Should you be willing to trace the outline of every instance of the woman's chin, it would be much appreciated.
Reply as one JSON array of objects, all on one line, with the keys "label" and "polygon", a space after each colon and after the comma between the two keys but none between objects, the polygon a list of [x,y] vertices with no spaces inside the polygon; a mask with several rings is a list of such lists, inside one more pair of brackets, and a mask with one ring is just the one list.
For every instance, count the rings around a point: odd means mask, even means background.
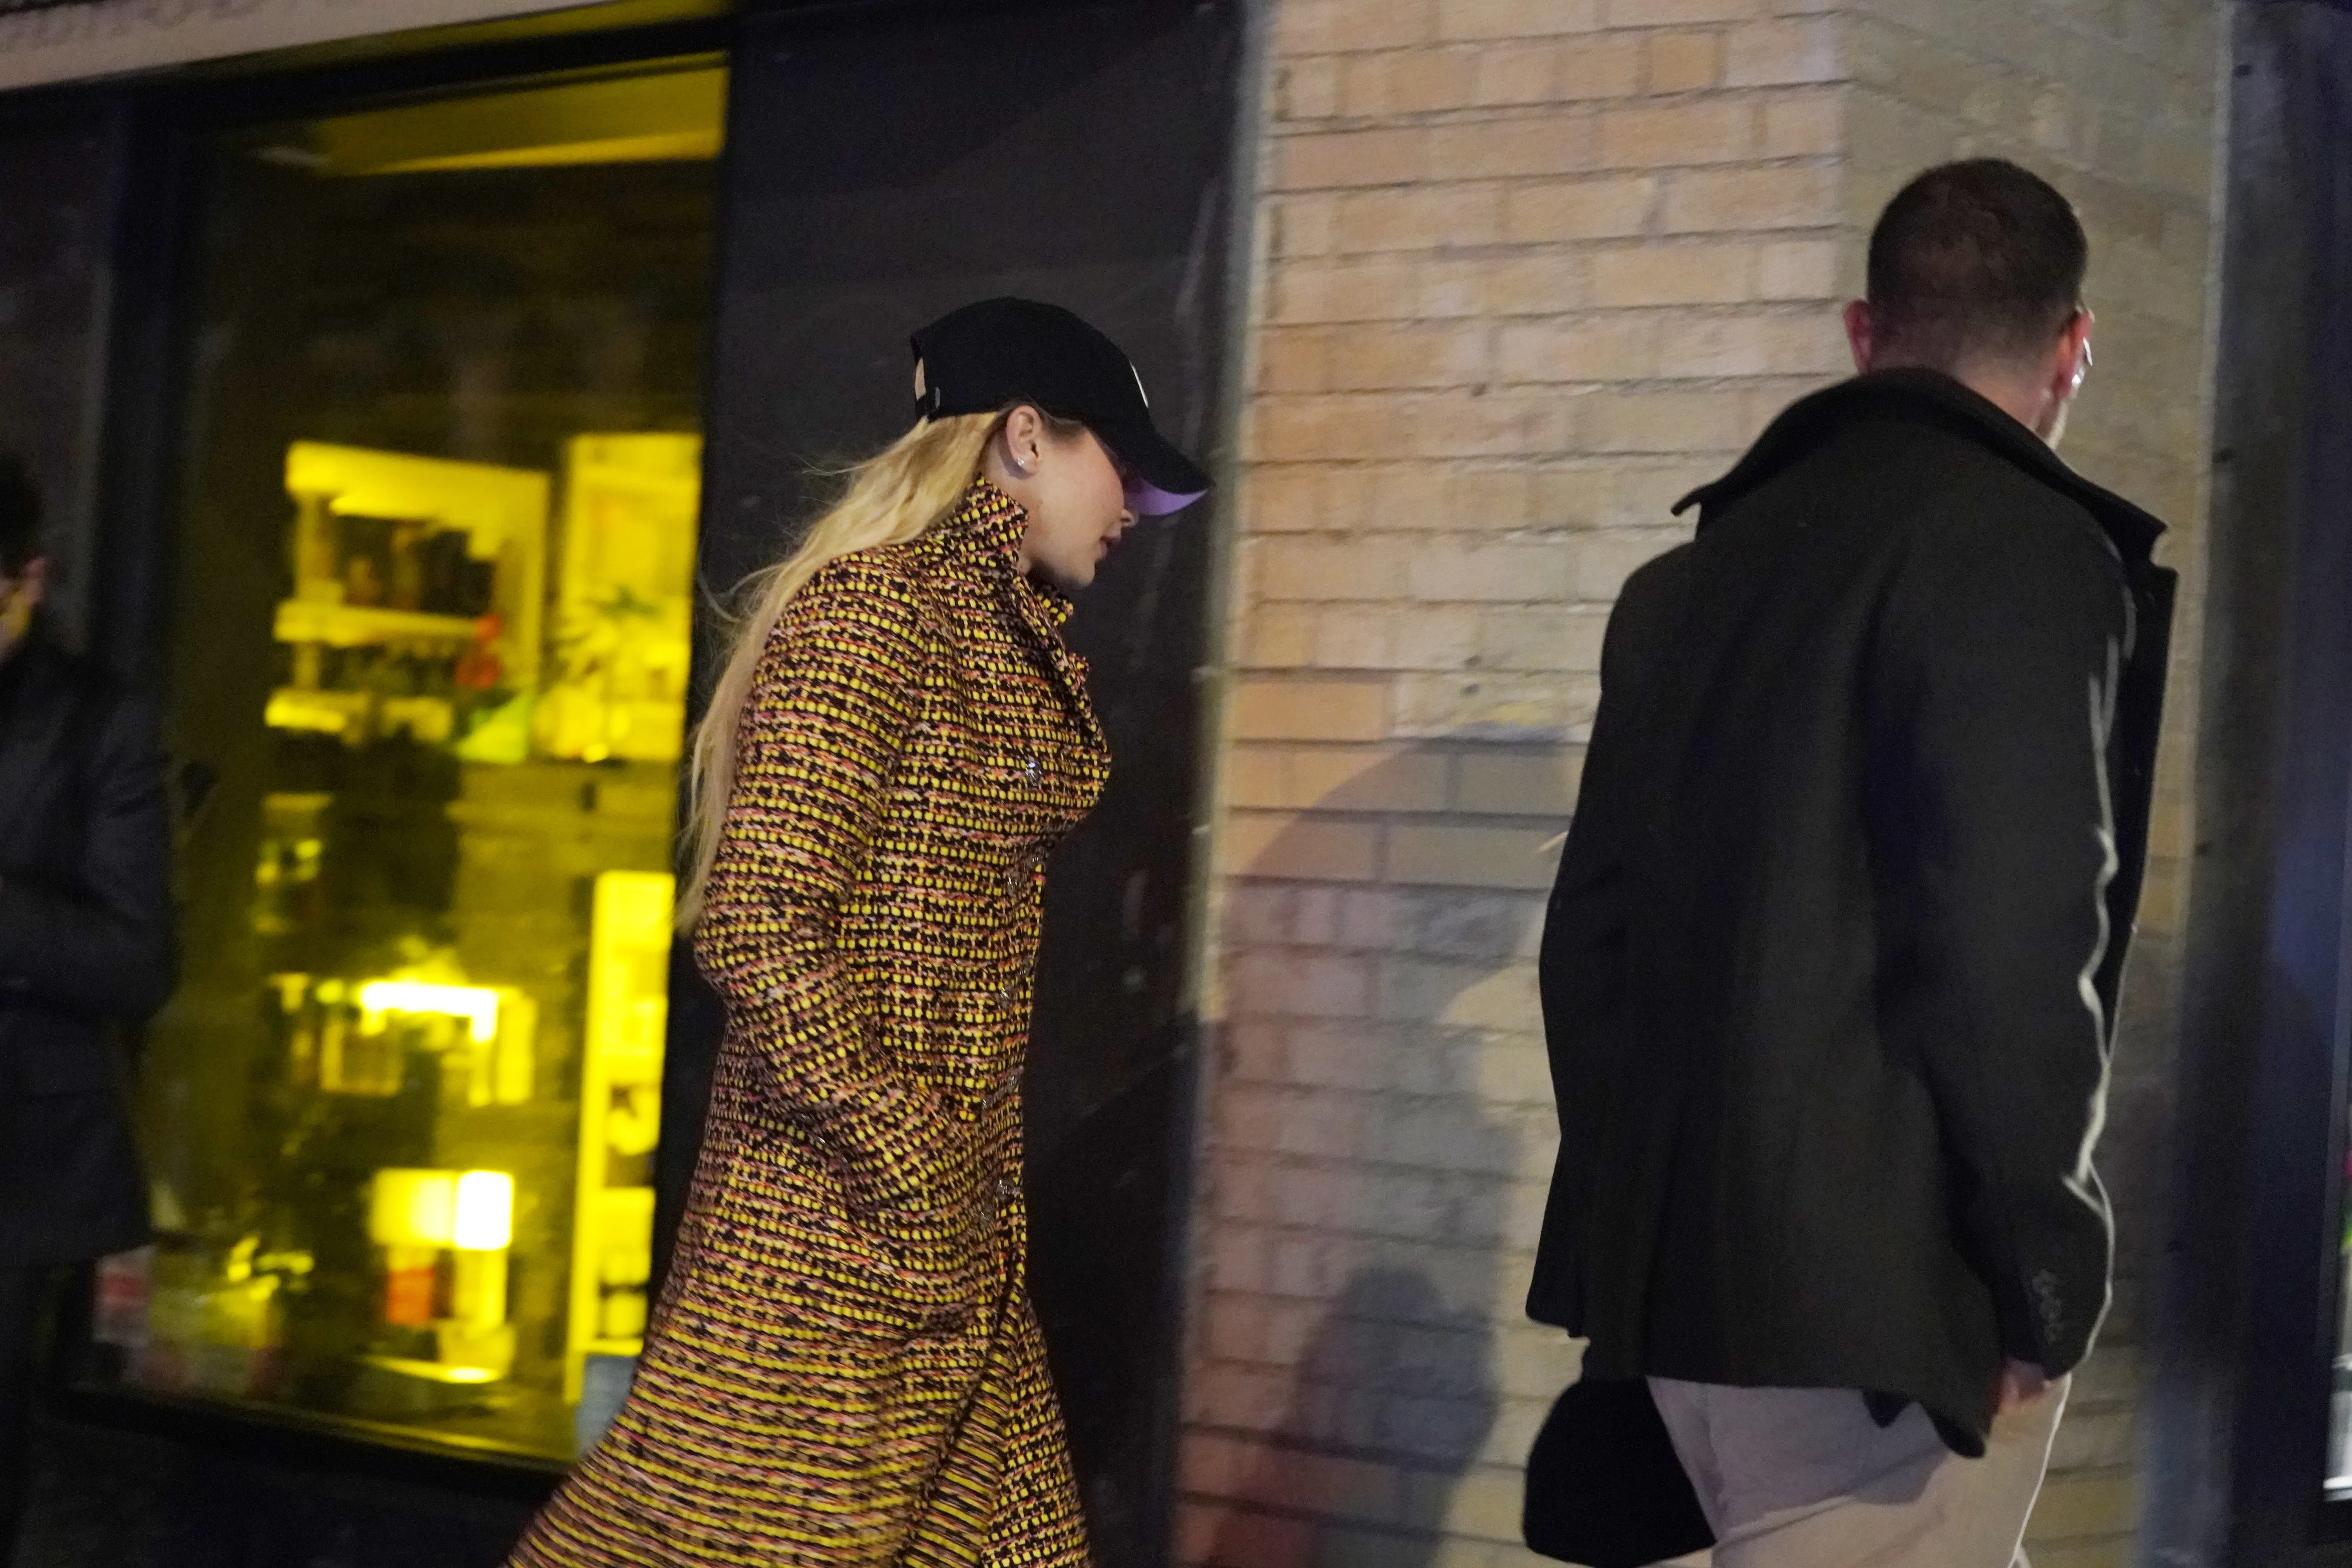
[{"label": "woman's chin", "polygon": [[1087,562],[1070,563],[1039,563],[1035,574],[1065,595],[1074,596],[1092,584],[1096,574],[1094,563]]}]

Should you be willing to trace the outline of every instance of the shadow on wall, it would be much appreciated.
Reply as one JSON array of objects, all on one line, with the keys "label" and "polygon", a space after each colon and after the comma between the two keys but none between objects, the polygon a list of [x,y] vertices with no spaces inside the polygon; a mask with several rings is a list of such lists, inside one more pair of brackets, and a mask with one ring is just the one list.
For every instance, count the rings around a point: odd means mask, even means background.
[{"label": "shadow on wall", "polygon": [[[1227,1022],[1214,1110],[1213,1257],[1202,1342],[1207,1401],[1192,1416],[1223,1462],[1192,1484],[1218,1496],[1185,1559],[1217,1568],[1295,1568],[1335,1563],[1433,1568],[1451,1536],[1516,1541],[1520,1420],[1499,1428],[1498,1339],[1524,1289],[1528,1157],[1549,1155],[1552,1117],[1531,964],[1565,805],[1563,748],[1442,739],[1392,752],[1317,795],[1309,780],[1286,796],[1316,803],[1252,857],[1227,888]],[[1495,784],[1550,779],[1516,797]]]}]

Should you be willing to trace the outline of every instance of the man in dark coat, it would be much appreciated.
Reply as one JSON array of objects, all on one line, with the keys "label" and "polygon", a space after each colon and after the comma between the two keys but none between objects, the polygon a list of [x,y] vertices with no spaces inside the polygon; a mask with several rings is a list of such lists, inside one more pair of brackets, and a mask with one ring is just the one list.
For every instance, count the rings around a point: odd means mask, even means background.
[{"label": "man in dark coat", "polygon": [[[1894,198],[1871,237],[1868,298],[1847,310],[1858,377],[1792,405],[1726,477],[1696,492],[1697,535],[1630,580],[1608,627],[1600,710],[1542,942],[1541,989],[1562,1137],[1528,1305],[1532,1317],[1589,1337],[1588,1380],[1643,1380],[1708,1524],[1717,1568],[2011,1567],[2074,1366],[2085,1356],[2109,1300],[2110,1212],[2090,1157],[2100,1129],[2116,988],[2140,885],[2173,580],[2149,560],[2159,523],[2068,469],[2052,450],[2090,359],[2084,231],[2061,195],[2015,164],[1984,159],[1928,171]],[[1705,1543],[1659,1538],[1654,1556]]]},{"label": "man in dark coat", "polygon": [[64,1266],[138,1245],[147,1237],[147,1198],[128,1122],[114,1032],[156,1009],[172,989],[173,963],[168,809],[160,758],[148,714],[96,669],[47,641],[37,613],[46,583],[36,493],[21,464],[0,455],[0,1565],[13,1560],[28,1469],[27,1425],[40,1319]]}]

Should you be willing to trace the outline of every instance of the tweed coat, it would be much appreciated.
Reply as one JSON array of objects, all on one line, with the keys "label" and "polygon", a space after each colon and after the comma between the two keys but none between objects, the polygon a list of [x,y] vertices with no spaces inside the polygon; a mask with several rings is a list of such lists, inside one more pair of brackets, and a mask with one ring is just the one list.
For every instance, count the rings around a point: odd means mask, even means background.
[{"label": "tweed coat", "polygon": [[1108,779],[1108,747],[1086,691],[1084,666],[1058,634],[1068,607],[1016,570],[1023,510],[984,481],[923,538],[837,558],[798,591],[768,644],[739,733],[739,766],[695,952],[729,1006],[706,1134],[669,1277],[628,1400],[536,1521],[512,1559],[521,1568],[657,1563],[1012,1568],[1091,1561],[1057,1405],[1026,1286],[1020,1087],[1047,851],[1094,804]]}]

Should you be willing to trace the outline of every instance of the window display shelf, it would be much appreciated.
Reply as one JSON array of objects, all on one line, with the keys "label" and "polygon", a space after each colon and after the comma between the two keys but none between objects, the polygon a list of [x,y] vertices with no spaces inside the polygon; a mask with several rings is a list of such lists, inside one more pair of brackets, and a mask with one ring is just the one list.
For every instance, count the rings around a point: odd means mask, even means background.
[{"label": "window display shelf", "polygon": [[319,644],[337,647],[372,647],[400,643],[462,646],[484,637],[486,619],[289,598],[277,607],[274,639],[286,644]]}]

